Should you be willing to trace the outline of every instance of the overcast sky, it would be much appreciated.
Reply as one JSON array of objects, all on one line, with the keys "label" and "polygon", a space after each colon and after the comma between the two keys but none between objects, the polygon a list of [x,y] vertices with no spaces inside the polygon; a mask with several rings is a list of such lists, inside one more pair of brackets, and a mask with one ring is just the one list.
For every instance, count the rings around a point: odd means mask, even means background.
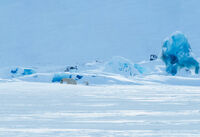
[{"label": "overcast sky", "polygon": [[135,62],[147,59],[151,53],[159,54],[162,44],[163,39],[168,36],[173,32],[177,30],[184,32],[188,38],[194,52],[198,57],[200,50],[199,46],[200,40],[200,31],[199,27],[200,23],[200,0],[111,0],[2,0],[0,3],[0,55],[1,65],[33,65],[38,64],[42,65],[51,64],[71,64],[89,61],[96,59],[101,59],[106,60],[113,56],[123,56]]}]

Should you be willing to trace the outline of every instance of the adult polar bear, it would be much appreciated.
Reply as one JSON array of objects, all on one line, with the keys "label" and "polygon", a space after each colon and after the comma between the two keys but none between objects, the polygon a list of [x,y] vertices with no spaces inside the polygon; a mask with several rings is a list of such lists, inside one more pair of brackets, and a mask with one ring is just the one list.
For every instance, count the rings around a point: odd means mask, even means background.
[{"label": "adult polar bear", "polygon": [[170,38],[167,38],[164,42],[162,48],[162,55],[161,57],[164,62],[166,65],[166,71],[171,74],[174,75],[176,75],[178,70],[182,68],[195,69],[195,73],[198,74],[199,72],[199,63],[192,57],[190,44],[189,43],[187,39],[183,33],[176,31],[178,32],[173,33]]},{"label": "adult polar bear", "polygon": [[65,83],[74,85],[78,85],[77,84],[76,80],[75,80],[71,78],[63,78],[60,82],[61,84]]}]

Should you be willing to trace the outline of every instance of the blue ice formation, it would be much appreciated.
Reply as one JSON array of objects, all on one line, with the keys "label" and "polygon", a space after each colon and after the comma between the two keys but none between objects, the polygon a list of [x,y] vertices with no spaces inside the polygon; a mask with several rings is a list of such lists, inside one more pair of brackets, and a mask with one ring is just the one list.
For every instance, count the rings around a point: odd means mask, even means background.
[{"label": "blue ice formation", "polygon": [[138,64],[134,64],[135,69],[137,69],[139,73],[144,74],[146,72],[145,68]]},{"label": "blue ice formation", "polygon": [[78,75],[63,73],[58,73],[54,74],[52,81],[53,82],[59,82],[64,78],[72,78],[76,80],[79,80],[83,78],[83,76],[82,75]]},{"label": "blue ice formation", "polygon": [[144,68],[142,68],[139,64],[135,64],[133,63],[129,60],[123,57],[118,56],[112,57],[112,59],[105,64],[104,72],[105,71],[113,73],[120,74],[126,76],[133,76],[137,74],[142,74],[144,70]]},{"label": "blue ice formation", "polygon": [[112,57],[112,59],[110,61],[106,62],[104,70],[105,71],[113,73],[120,74],[127,76],[133,76],[133,74],[134,64],[128,60],[122,57],[116,56],[114,57]]},{"label": "blue ice formation", "polygon": [[79,75],[77,75],[76,78],[78,80],[83,78],[83,76]]},{"label": "blue ice formation", "polygon": [[14,68],[16,69],[12,69],[10,72],[13,74],[17,74],[18,70],[18,68]]},{"label": "blue ice formation", "polygon": [[30,75],[36,73],[36,71],[31,68],[24,68],[18,67],[16,68],[11,70],[10,73],[14,76],[12,77],[19,76]]},{"label": "blue ice formation", "polygon": [[35,73],[35,71],[34,70],[29,68],[25,68],[22,74],[23,75],[30,75]]},{"label": "blue ice formation", "polygon": [[199,72],[199,63],[192,57],[191,48],[189,43],[187,39],[183,33],[179,32],[176,32],[172,34],[171,37],[166,39],[163,44],[162,49],[162,53],[161,58],[164,62],[166,66],[166,72],[171,74],[172,75],[176,75],[179,69],[180,70],[181,68],[194,69],[195,69],[195,73],[198,74]]},{"label": "blue ice formation", "polygon": [[71,74],[61,73],[58,73],[54,74],[52,81],[53,82],[59,82],[64,78],[72,78],[72,75]]}]

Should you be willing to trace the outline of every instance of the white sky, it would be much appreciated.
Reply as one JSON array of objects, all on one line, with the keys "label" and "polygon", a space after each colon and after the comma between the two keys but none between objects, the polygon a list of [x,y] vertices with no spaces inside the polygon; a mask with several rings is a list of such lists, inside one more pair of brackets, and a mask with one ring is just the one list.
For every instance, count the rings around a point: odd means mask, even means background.
[{"label": "white sky", "polygon": [[51,64],[73,64],[79,62],[84,62],[96,59],[108,59],[113,56],[123,56],[135,62],[147,59],[151,53],[159,54],[163,39],[174,31],[179,30],[185,33],[188,37],[195,55],[199,56],[200,31],[199,27],[200,21],[199,14],[200,16],[199,0],[192,0],[188,1],[182,0],[7,0],[5,1],[0,1],[0,55],[1,65],[34,65],[38,64],[42,65]]}]

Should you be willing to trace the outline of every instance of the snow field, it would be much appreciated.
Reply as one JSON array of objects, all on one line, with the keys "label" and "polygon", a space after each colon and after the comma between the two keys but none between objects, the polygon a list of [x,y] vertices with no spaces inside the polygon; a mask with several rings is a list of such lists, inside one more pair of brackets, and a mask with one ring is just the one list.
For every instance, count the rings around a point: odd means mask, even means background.
[{"label": "snow field", "polygon": [[88,86],[78,85],[78,86],[43,83],[25,82],[5,82],[0,84],[0,136],[8,137],[12,136],[21,137],[39,137],[50,136],[54,137],[79,136],[117,136],[121,137],[130,136],[137,136],[141,137],[146,136],[153,137],[174,136],[178,137],[183,136],[195,137],[200,136],[200,111],[199,107],[200,103],[200,86],[179,86],[162,84],[120,85],[114,85]]}]

